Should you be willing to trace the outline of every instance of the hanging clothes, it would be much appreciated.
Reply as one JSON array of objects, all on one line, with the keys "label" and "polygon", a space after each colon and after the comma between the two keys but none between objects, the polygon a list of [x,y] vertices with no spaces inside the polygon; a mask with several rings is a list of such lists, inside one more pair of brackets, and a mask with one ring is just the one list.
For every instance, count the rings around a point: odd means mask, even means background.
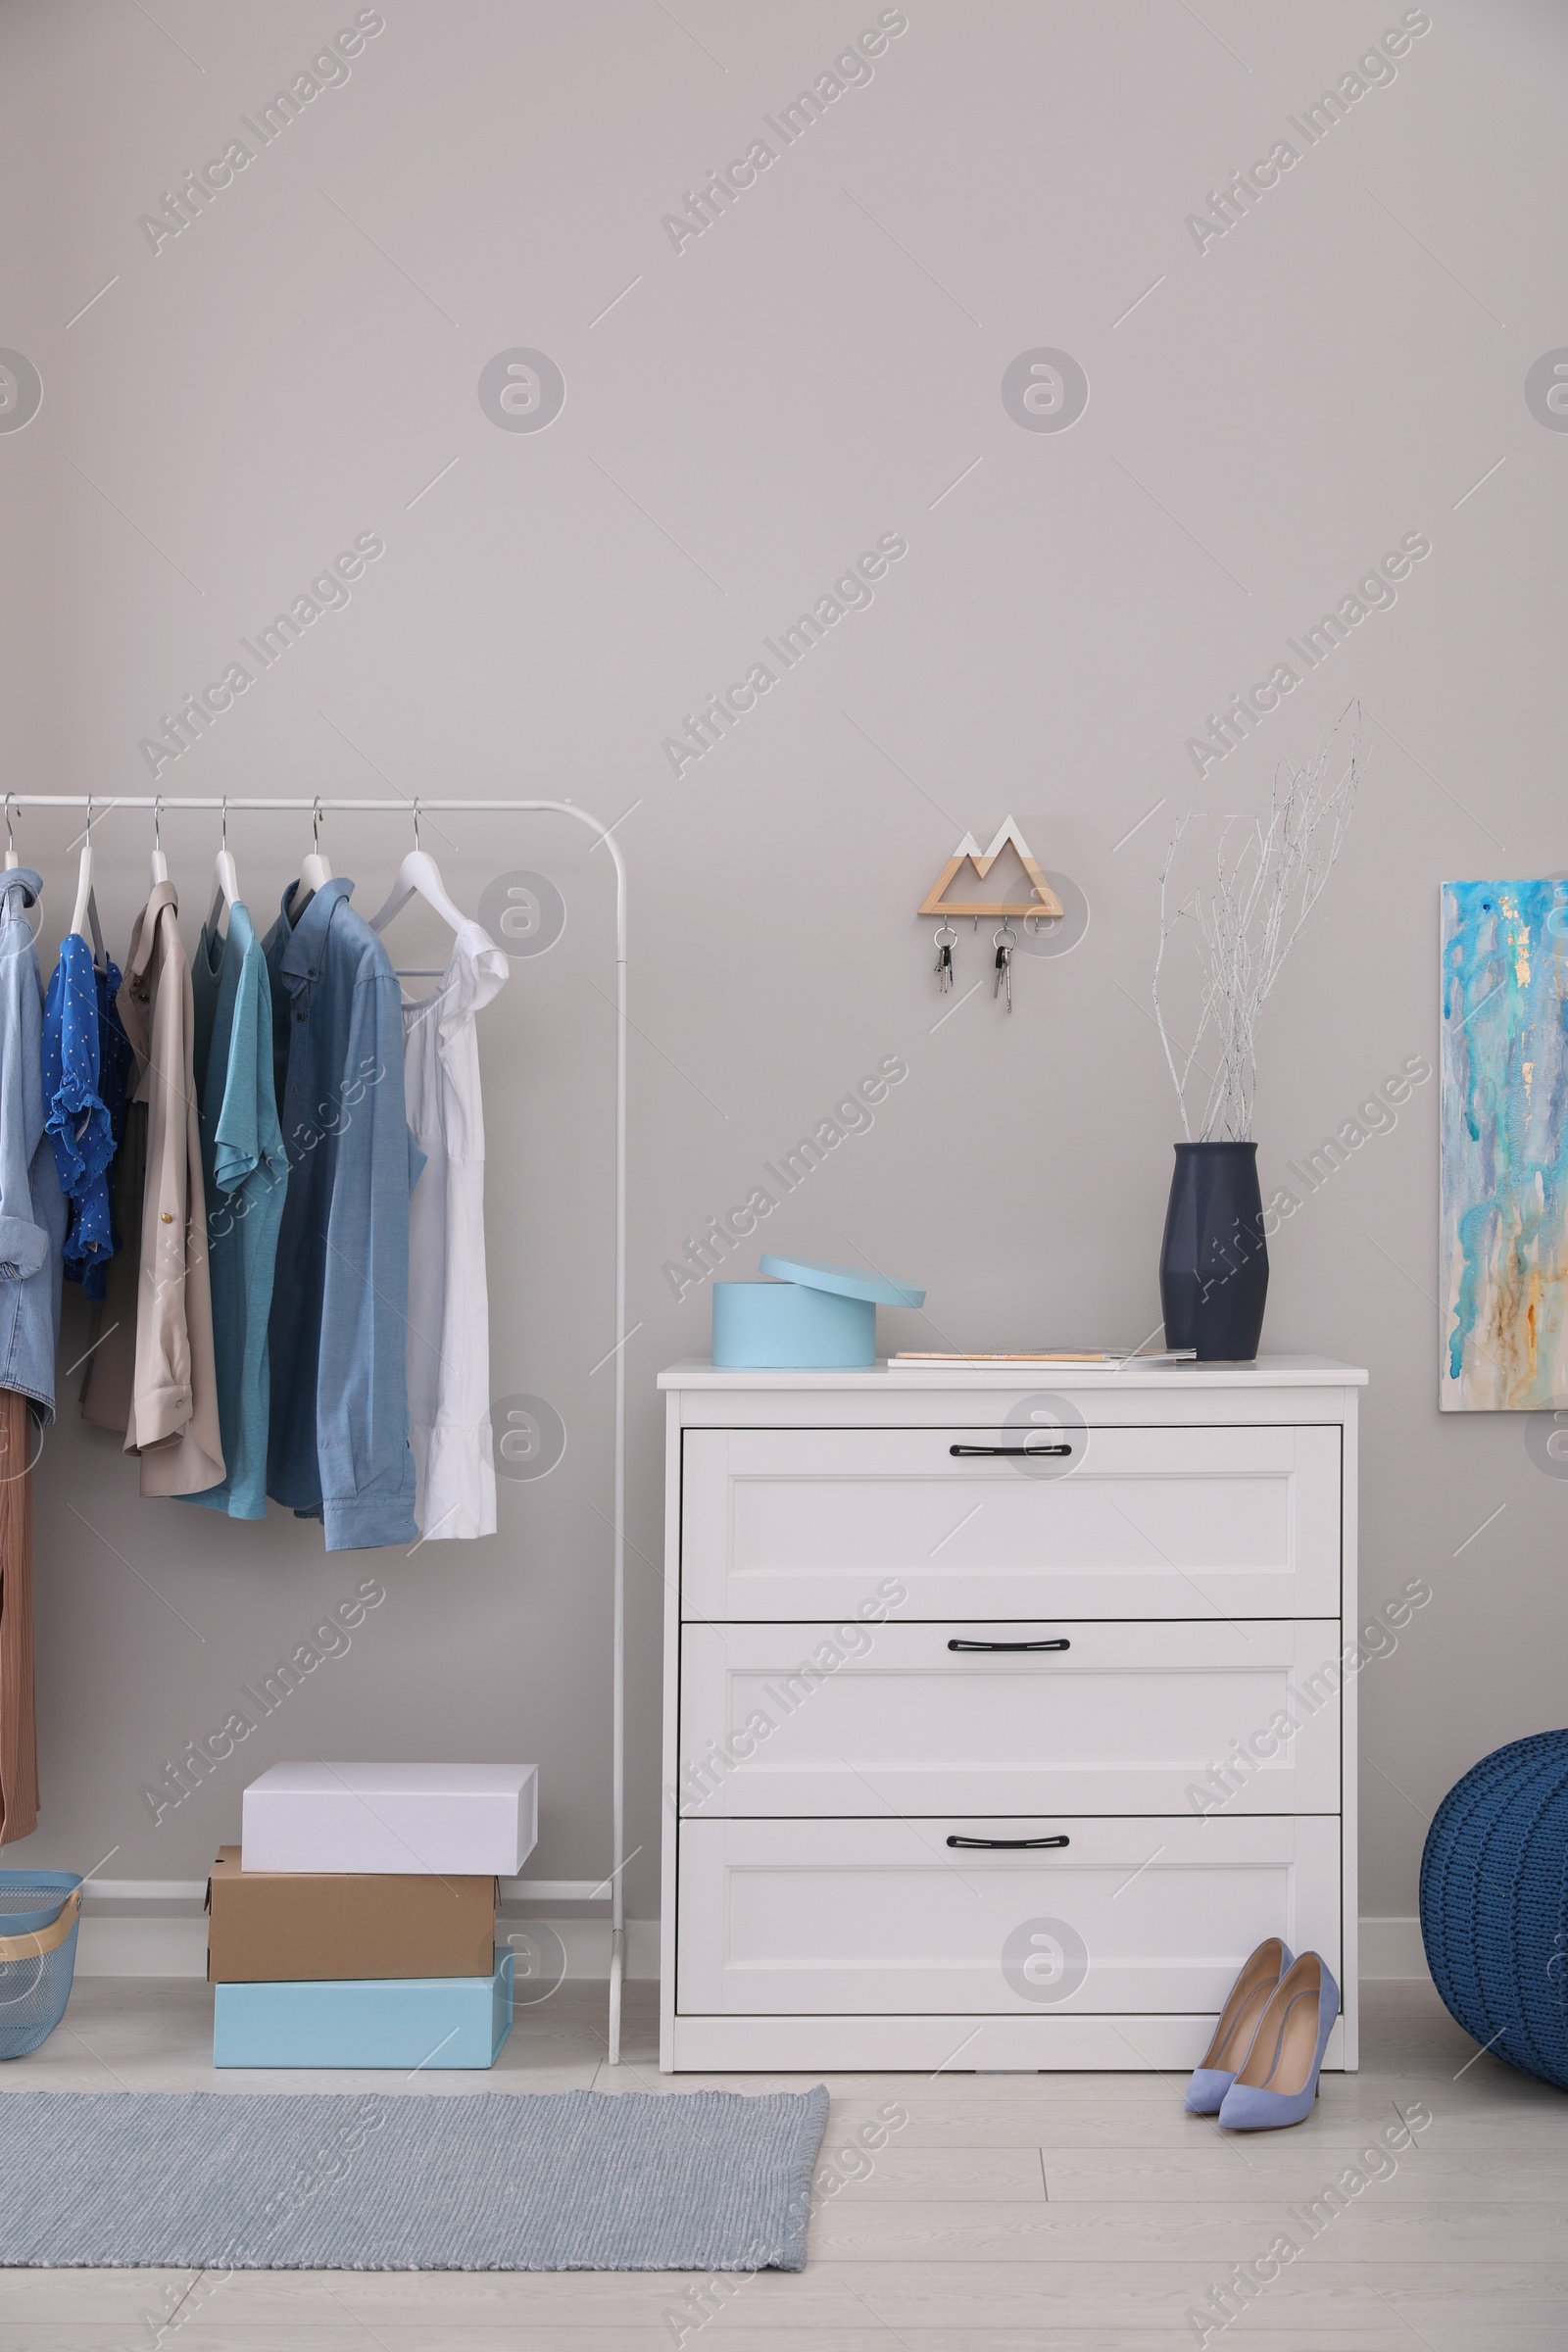
[{"label": "hanging clothes", "polygon": [[68,1222],[68,1202],[62,1191],[44,1096],[42,1047],[44,994],[35,944],[24,909],[41,895],[42,881],[33,869],[17,867],[0,872],[0,1387],[27,1397],[41,1425],[51,1424],[55,1409],[55,1367],[60,1320],[62,1256]]},{"label": "hanging clothes", "polygon": [[[135,1334],[141,1259],[140,1248],[147,1156],[147,1104],[132,1094],[125,1103],[124,1132],[112,1168],[112,1231],[122,1244],[103,1268],[103,1297],[94,1301],[77,1407],[85,1420],[125,1434],[135,1383]],[[133,1247],[122,1246],[128,1234]]]},{"label": "hanging clothes", "polygon": [[198,1094],[220,1438],[226,1475],[219,1486],[186,1498],[241,1519],[265,1518],[270,1395],[268,1332],[278,1235],[289,1170],[275,1103],[270,981],[265,956],[246,906],[233,901],[225,938],[203,928],[193,970],[195,1028],[194,1073]]},{"label": "hanging clothes", "polygon": [[68,1216],[46,1116],[42,1069],[43,989],[33,936],[24,912],[43,887],[35,870],[19,866],[0,873],[0,1838],[15,1842],[35,1828],[38,1800],[32,1657],[31,1470],[41,1428],[53,1421],[63,1250]]},{"label": "hanging clothes", "polygon": [[[106,951],[102,965],[94,964],[97,1001],[99,1067],[98,1092],[109,1118],[113,1155],[117,1158],[124,1138],[134,1056],[118,1010],[117,998],[123,979],[120,970]],[[85,1296],[96,1303],[105,1298],[109,1259],[99,1252],[86,1266],[74,1270],[68,1257],[66,1272],[71,1279],[80,1279]],[[124,1229],[118,1215],[116,1184],[110,1179],[110,1257],[123,1249]]]},{"label": "hanging clothes", "polygon": [[303,1517],[321,1517],[329,1551],[413,1542],[416,1476],[410,1444],[406,1365],[410,1195],[422,1161],[406,1120],[400,989],[383,944],[348,903],[353,882],[336,877],[315,892],[297,923],[290,917],[291,885],[265,947],[271,983],[276,1093],[290,1171],[278,1246],[270,1329],[270,1378],[268,1493]]},{"label": "hanging clothes", "polygon": [[42,1050],[43,1079],[48,1123],[61,1188],[71,1205],[63,1271],[79,1282],[109,1261],[114,1250],[107,1171],[116,1149],[111,1116],[100,1090],[101,1056],[98,979],[88,942],[74,931],[66,937],[46,994]]},{"label": "hanging clothes", "polygon": [[105,1346],[90,1361],[82,1407],[87,1418],[123,1427],[125,1451],[140,1453],[143,1495],[178,1495],[207,1491],[225,1477],[218,1409],[204,1191],[193,1060],[194,1019],[191,971],[178,932],[176,890],[168,880],[156,885],[135,924],[118,1007],[139,1068],[135,1100],[146,1106],[146,1171],[142,1206],[129,1400],[121,1387],[126,1356]]},{"label": "hanging clothes", "polygon": [[475,1015],[494,998],[509,974],[509,959],[475,921],[458,931],[445,973],[436,990],[421,1000],[403,995],[404,1073],[410,1128],[426,1163],[411,1200],[408,1362],[411,1437],[418,1483],[416,1514],[426,1541],[478,1538],[496,1531],[496,1492],[490,1416],[488,1319],[483,1215],[484,1137]]},{"label": "hanging clothes", "polygon": [[[127,1233],[139,1242],[146,1164],[146,1105],[131,1100],[136,1058],[120,1017],[117,1000],[122,981],[118,967],[106,952],[103,966],[95,966],[99,1033],[100,1094],[109,1116],[114,1154],[109,1177],[111,1254],[88,1265],[80,1276],[83,1293],[93,1303],[85,1367],[78,1393],[78,1409],[90,1420],[106,1419],[108,1425],[123,1432],[134,1383],[134,1339],[139,1250],[125,1250]],[[89,1411],[86,1396],[96,1380],[101,1399],[119,1398],[119,1410]],[[99,1365],[93,1360],[102,1347],[109,1360]]]}]

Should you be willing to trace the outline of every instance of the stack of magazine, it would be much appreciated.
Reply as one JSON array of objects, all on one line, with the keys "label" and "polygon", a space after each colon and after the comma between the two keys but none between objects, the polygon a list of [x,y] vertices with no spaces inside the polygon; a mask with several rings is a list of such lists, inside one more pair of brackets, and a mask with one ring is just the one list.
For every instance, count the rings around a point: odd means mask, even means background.
[{"label": "stack of magazine", "polygon": [[1139,1349],[1079,1349],[1054,1348],[1035,1350],[899,1350],[889,1360],[895,1363],[981,1365],[1018,1363],[1054,1363],[1118,1368],[1132,1362],[1166,1363],[1195,1359],[1195,1349],[1168,1350],[1146,1353]]}]

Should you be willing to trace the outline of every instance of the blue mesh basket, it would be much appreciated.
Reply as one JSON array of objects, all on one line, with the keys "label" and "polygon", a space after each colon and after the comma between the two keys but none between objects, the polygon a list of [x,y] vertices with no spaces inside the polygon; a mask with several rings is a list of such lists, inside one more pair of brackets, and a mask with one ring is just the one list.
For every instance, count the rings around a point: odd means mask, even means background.
[{"label": "blue mesh basket", "polygon": [[40,2047],[61,2021],[71,1994],[77,1938],[81,1879],[70,1872],[0,1870],[0,2059],[16,2058]]}]

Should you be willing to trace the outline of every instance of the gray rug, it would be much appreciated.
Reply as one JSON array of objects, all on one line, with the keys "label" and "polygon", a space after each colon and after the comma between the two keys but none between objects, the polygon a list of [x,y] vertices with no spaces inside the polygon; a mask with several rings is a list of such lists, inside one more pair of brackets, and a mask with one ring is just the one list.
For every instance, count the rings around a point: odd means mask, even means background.
[{"label": "gray rug", "polygon": [[318,2094],[8,2092],[0,2095],[0,2266],[229,2269],[737,2271],[803,2269],[811,2175],[829,2109],[825,2087],[800,2093]]}]

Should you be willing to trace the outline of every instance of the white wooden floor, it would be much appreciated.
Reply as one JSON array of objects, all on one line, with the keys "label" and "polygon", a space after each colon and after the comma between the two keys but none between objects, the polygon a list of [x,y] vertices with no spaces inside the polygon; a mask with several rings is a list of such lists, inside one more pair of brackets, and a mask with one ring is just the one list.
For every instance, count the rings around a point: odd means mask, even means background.
[{"label": "white wooden floor", "polygon": [[[154,2344],[148,2313],[169,2352],[645,2352],[685,2344],[715,2352],[1160,2352],[1202,2342],[1287,2352],[1560,2352],[1568,2342],[1568,2099],[1477,2052],[1423,1984],[1379,1984],[1365,1989],[1363,2072],[1325,2079],[1315,2119],[1293,2132],[1238,2139],[1181,2112],[1181,2085],[1150,2075],[836,2078],[823,2162],[831,2163],[863,2122],[891,2104],[908,2114],[859,2180],[849,2180],[814,2213],[806,2272],[710,2282],[683,2275],[241,2274],[220,2283],[184,2272],[0,2272],[0,2352],[108,2352]],[[212,2074],[210,1989],[181,1980],[79,1980],[65,2026],[35,2057],[0,2068],[0,2088],[386,2088],[388,2077]],[[594,2087],[678,2092],[703,2079],[659,2077],[650,1986],[632,1986],[626,2061],[612,2073],[603,2061],[601,1989],[573,1984],[521,2020],[494,2074],[418,2081],[430,2095]],[[1304,2249],[1223,2327],[1209,2297],[1285,2234]],[[1350,2168],[1367,2183],[1313,2237],[1294,2216]],[[1419,2107],[1432,2121],[1400,2154],[1358,2163],[1380,2133]],[[772,2088],[771,2079],[732,2077],[729,2088]],[[1206,2340],[1188,2314],[1206,2309]]]}]

